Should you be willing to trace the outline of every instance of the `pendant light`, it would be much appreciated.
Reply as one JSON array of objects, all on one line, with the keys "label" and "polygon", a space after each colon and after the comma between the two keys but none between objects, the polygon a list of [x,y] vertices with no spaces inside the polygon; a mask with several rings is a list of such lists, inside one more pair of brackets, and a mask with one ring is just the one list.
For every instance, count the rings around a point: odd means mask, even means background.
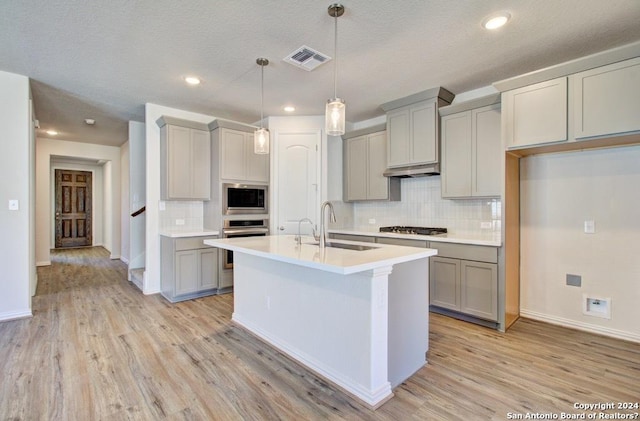
[{"label": "pendant light", "polygon": [[338,33],[337,18],[343,15],[345,7],[338,3],[334,3],[328,7],[328,14],[334,18],[335,25],[334,52],[334,98],[327,101],[325,113],[326,127],[327,135],[338,136],[345,134],[345,114],[346,108],[344,100],[337,97],[337,43]]},{"label": "pendant light", "polygon": [[259,154],[269,154],[269,129],[263,128],[263,124],[264,92],[264,66],[267,66],[269,64],[269,60],[265,58],[258,58],[256,61],[257,64],[261,66],[261,111],[260,128],[254,132],[254,153]]}]

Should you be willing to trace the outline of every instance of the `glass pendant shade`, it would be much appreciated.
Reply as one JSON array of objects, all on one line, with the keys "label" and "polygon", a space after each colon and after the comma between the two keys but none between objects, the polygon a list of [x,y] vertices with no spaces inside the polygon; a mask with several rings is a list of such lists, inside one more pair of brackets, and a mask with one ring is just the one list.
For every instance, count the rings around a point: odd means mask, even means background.
[{"label": "glass pendant shade", "polygon": [[270,137],[269,130],[265,128],[260,128],[254,132],[254,154],[269,154],[269,143]]},{"label": "glass pendant shade", "polygon": [[334,136],[342,136],[345,132],[345,116],[346,106],[344,101],[338,97],[327,101],[325,114],[327,135]]}]

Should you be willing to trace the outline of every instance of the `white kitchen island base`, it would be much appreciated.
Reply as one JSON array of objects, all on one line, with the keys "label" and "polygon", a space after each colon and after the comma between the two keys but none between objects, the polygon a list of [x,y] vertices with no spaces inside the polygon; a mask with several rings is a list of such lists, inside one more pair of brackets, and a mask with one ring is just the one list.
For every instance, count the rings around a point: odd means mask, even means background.
[{"label": "white kitchen island base", "polygon": [[[425,365],[428,346],[428,256],[436,253],[427,249],[401,248],[423,252],[417,259],[397,263],[381,262],[378,267],[354,273],[344,274],[282,261],[246,253],[240,248],[234,248],[234,321],[375,409],[394,395],[392,389]],[[220,247],[223,240],[212,240],[210,244]],[[352,251],[352,253],[367,253],[371,251]]]}]

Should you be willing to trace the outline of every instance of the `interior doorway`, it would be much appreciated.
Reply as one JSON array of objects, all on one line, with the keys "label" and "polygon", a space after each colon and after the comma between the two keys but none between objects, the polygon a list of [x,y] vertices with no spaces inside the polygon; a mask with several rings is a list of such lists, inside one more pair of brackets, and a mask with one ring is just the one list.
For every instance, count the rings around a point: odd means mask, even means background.
[{"label": "interior doorway", "polygon": [[87,171],[55,169],[55,247],[59,248],[92,246],[92,173]]}]

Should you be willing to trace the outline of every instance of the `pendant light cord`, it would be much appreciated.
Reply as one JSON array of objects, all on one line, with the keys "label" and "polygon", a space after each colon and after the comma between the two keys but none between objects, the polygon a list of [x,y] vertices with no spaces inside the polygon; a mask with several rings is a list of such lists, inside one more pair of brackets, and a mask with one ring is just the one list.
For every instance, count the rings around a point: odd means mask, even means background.
[{"label": "pendant light cord", "polygon": [[264,64],[261,64],[261,112],[260,129],[264,128],[263,127],[263,118],[264,98]]},{"label": "pendant light cord", "polygon": [[337,51],[338,37],[338,16],[337,9],[334,13],[334,54],[335,58],[334,67],[334,98],[337,98],[337,89],[338,55]]}]

